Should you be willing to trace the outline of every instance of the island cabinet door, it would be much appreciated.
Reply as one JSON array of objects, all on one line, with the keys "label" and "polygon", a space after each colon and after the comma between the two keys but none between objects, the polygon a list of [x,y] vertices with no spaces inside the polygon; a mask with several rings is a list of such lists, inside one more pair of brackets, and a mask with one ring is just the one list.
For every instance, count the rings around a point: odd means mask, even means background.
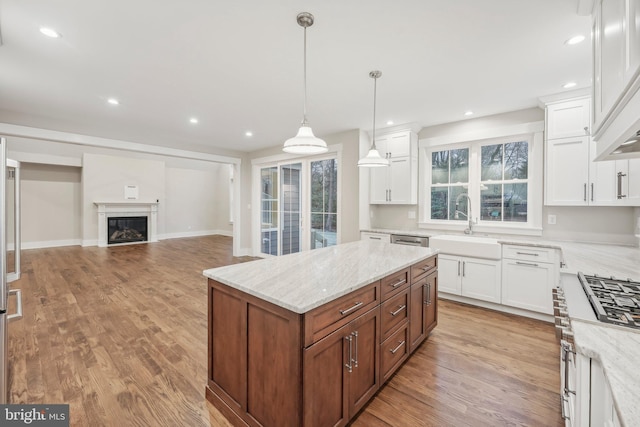
[{"label": "island cabinet door", "polygon": [[410,352],[412,352],[426,339],[429,333],[437,325],[437,281],[438,277],[436,271],[412,284],[410,298]]},{"label": "island cabinet door", "polygon": [[379,388],[379,341],[380,335],[379,306],[366,313],[304,350],[303,407],[304,427],[344,426],[366,404]]}]

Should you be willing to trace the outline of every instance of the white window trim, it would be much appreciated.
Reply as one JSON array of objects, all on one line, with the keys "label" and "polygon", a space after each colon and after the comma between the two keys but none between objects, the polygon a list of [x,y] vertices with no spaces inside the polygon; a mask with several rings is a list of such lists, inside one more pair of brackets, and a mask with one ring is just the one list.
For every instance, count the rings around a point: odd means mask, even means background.
[{"label": "white window trim", "polygon": [[[338,169],[337,198],[338,202],[337,211],[337,244],[341,244],[342,228],[342,189],[343,163],[342,158],[343,144],[333,144],[328,146],[328,152],[314,156],[303,156],[285,153],[259,158],[252,159],[252,205],[257,208],[252,210],[252,255],[259,257],[272,257],[272,255],[262,253],[260,244],[261,216],[260,208],[261,204],[260,197],[261,193],[260,188],[261,168],[291,163],[302,163],[303,170],[308,170],[312,161],[324,160],[336,158],[338,163]],[[310,201],[308,173],[304,173],[302,179],[301,186],[302,208],[302,228],[305,232],[303,233],[301,243],[304,251],[309,247],[309,237],[306,232],[310,219]]]},{"label": "white window trim", "polygon": [[431,157],[431,152],[449,149],[469,148],[469,192],[472,196],[472,212],[474,219],[480,211],[480,169],[479,171],[481,146],[526,139],[529,144],[528,199],[528,223],[512,222],[504,222],[496,223],[488,221],[479,221],[474,224],[474,232],[483,233],[512,234],[535,236],[542,236],[543,178],[543,138],[544,122],[542,121],[491,129],[485,129],[476,132],[423,139],[419,141],[419,228],[455,232],[462,232],[468,225],[466,221],[435,220],[430,219]]}]

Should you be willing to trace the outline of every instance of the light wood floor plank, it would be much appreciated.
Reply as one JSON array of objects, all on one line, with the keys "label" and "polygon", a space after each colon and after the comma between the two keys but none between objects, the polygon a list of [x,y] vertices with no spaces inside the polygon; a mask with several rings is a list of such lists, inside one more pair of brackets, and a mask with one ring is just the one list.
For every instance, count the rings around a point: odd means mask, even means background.
[{"label": "light wood floor plank", "polygon": [[[72,426],[231,426],[204,397],[207,366],[207,287],[201,270],[248,260],[231,257],[231,238],[217,236],[160,241],[160,243],[103,248],[70,247],[22,251],[22,279],[12,286],[23,289],[24,319],[10,324],[9,337],[11,402],[16,403],[69,403]],[[440,300],[439,323],[429,338],[376,396],[351,425],[357,427],[527,425],[560,426],[558,349],[552,325],[456,303]]]}]

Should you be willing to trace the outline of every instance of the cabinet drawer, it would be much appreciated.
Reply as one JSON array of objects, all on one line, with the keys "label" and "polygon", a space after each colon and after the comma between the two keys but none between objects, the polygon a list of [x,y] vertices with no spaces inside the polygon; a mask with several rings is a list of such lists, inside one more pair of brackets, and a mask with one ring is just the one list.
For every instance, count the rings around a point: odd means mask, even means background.
[{"label": "cabinet drawer", "polygon": [[397,326],[408,319],[409,303],[409,291],[407,288],[405,291],[383,303],[381,306],[381,340],[383,341],[388,338]]},{"label": "cabinet drawer", "polygon": [[381,367],[382,383],[388,380],[407,357],[408,355],[408,324],[407,324],[396,332],[381,344],[381,354],[380,359]]},{"label": "cabinet drawer", "polygon": [[434,256],[415,264],[410,268],[411,272],[411,279],[412,283],[417,280],[421,279],[424,275],[431,272],[437,268],[437,256]]},{"label": "cabinet drawer", "polygon": [[550,263],[554,263],[556,260],[556,249],[550,248],[545,248],[529,246],[503,245],[503,258],[507,258],[537,262]]},{"label": "cabinet drawer", "polygon": [[371,232],[361,232],[361,240],[368,240],[379,241],[383,242],[390,243],[390,234],[379,233]]},{"label": "cabinet drawer", "polygon": [[381,296],[383,301],[409,287],[409,268],[398,272],[381,279]]},{"label": "cabinet drawer", "polygon": [[310,345],[344,325],[361,314],[378,305],[380,301],[380,290],[379,281],[353,292],[315,309],[305,314],[304,321],[304,330],[305,336],[304,343],[305,347]]}]

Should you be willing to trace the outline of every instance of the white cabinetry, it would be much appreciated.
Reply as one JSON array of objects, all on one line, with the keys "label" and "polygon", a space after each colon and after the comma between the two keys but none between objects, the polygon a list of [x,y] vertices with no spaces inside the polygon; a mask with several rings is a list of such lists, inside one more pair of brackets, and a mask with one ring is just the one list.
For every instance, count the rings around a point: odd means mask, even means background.
[{"label": "white cabinetry", "polygon": [[388,168],[383,167],[370,169],[370,204],[417,204],[417,133],[410,131],[403,131],[380,136],[376,140],[376,145],[381,155],[389,160],[390,164]]},{"label": "white cabinetry", "polygon": [[549,102],[546,107],[545,184],[545,205],[566,206],[640,206],[640,159],[600,161],[594,162],[597,152],[595,143],[588,134],[589,128],[589,114],[590,102],[589,98],[579,98],[570,100]]},{"label": "white cabinetry", "polygon": [[361,232],[361,240],[369,240],[380,241],[388,243],[390,243],[390,234],[383,233],[369,232]]},{"label": "white cabinetry", "polygon": [[549,296],[559,280],[558,263],[558,255],[556,249],[511,245],[503,245],[502,276],[502,304],[545,314],[553,314],[552,300]]},{"label": "white cabinetry", "polygon": [[617,427],[621,426],[614,404],[610,387],[604,375],[604,372],[600,362],[595,359],[591,359],[590,397],[590,417],[591,425],[596,426],[613,427]]},{"label": "white cabinetry", "polygon": [[443,292],[496,303],[501,303],[500,286],[501,280],[500,261],[458,256],[443,254],[439,254],[438,259],[438,286],[439,292]]},{"label": "white cabinetry", "polygon": [[640,122],[637,112],[640,107],[640,95],[638,91],[640,84],[640,0],[596,0],[593,9],[592,31],[593,37],[593,134],[598,146],[598,155],[610,155],[630,134],[635,133]]}]

